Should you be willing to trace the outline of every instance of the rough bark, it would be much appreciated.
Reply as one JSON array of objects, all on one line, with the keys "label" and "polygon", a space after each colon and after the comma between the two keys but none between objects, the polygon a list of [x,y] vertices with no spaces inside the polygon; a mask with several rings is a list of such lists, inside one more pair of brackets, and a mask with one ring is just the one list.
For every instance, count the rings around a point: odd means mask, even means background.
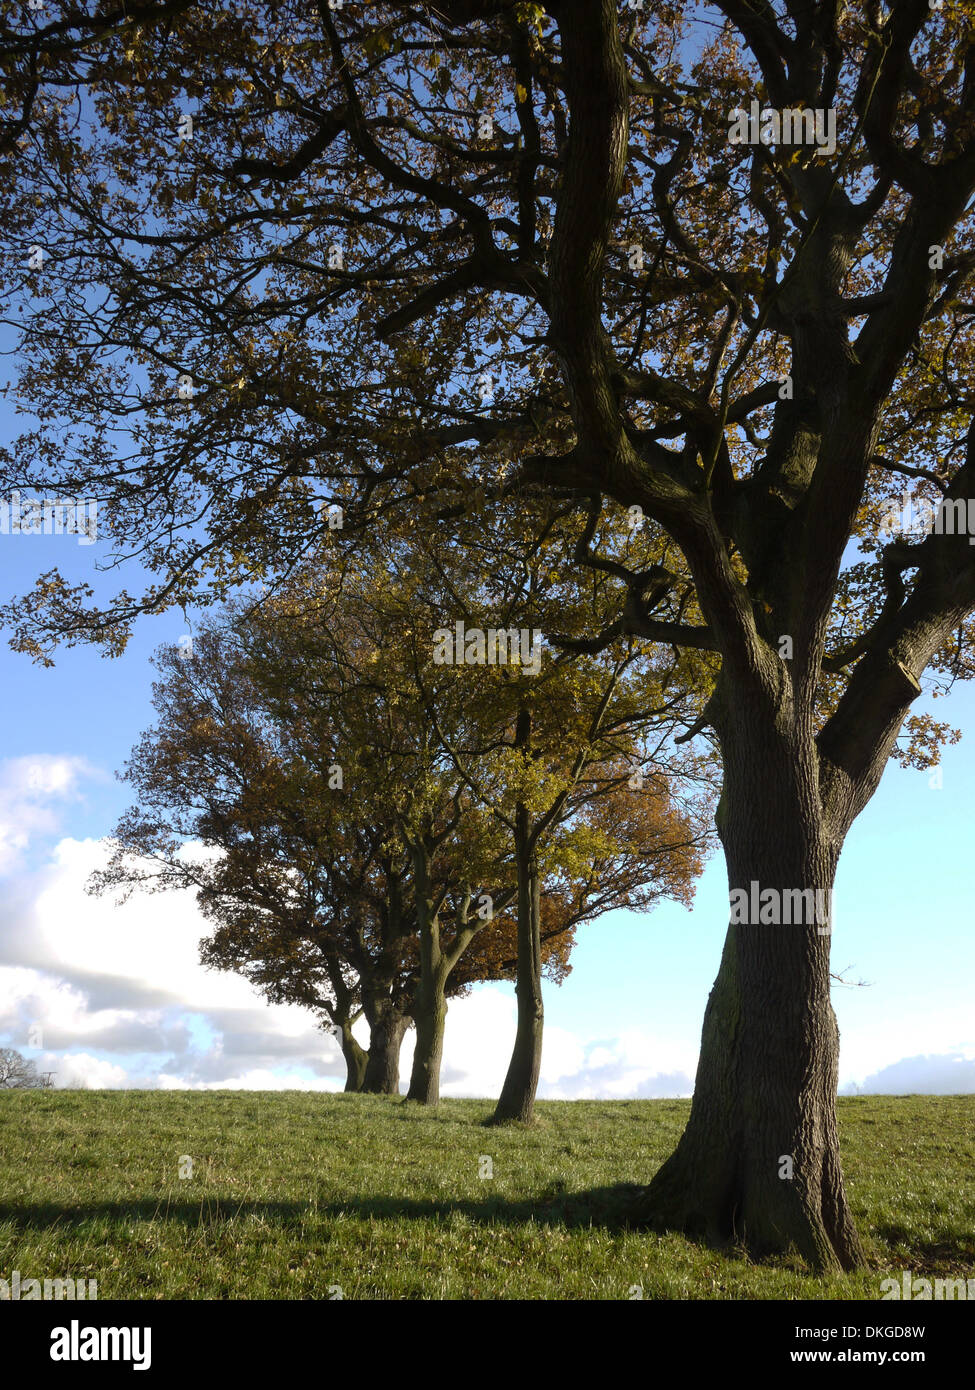
[{"label": "rough bark", "polygon": [[345,1092],[352,1093],[363,1090],[368,1062],[368,1054],[359,1044],[353,1035],[351,1024],[345,1021],[340,1028],[340,1042],[347,1069]]},{"label": "rough bark", "polygon": [[[761,912],[729,927],[719,972],[707,1006],[690,1120],[675,1152],[657,1173],[647,1192],[644,1212],[652,1225],[682,1229],[717,1243],[742,1242],[754,1256],[798,1250],[816,1269],[853,1268],[864,1258],[843,1189],[835,1106],[840,1038],[830,999],[829,953],[831,918],[817,920],[804,910],[800,922],[763,923]],[[780,909],[799,890],[831,892],[840,846],[821,817],[816,753],[811,739],[784,735],[761,713],[740,702],[723,731],[726,779],[717,821],[727,860],[729,888],[752,896],[752,883],[777,892]]]},{"label": "rough bark", "polygon": [[367,993],[365,1010],[370,1029],[370,1042],[367,1062],[362,1088],[365,1093],[395,1095],[399,1093],[399,1069],[402,1044],[409,1021],[408,1017],[397,1009],[389,998]]},{"label": "rough bark", "polygon": [[324,950],[323,954],[334,996],[334,1003],[325,1007],[332,1023],[346,1063],[347,1075],[344,1090],[348,1092],[357,1092],[362,1089],[366,1071],[367,1055],[353,1035],[353,1024],[360,1015],[361,1009],[357,1007],[353,992],[345,977],[341,960],[334,950]]},{"label": "rough bark", "polygon": [[517,1028],[515,1041],[504,1084],[492,1119],[494,1123],[513,1121],[528,1123],[532,1122],[542,1054],[544,1016],[541,979],[540,905],[540,879],[537,863],[530,844],[528,809],[519,805],[516,818],[516,856],[518,880],[517,995]]},{"label": "rough bark", "polygon": [[416,1014],[416,1040],[413,1065],[407,1099],[434,1106],[439,1102],[439,1085],[447,1007],[443,989],[433,981],[429,990],[421,990],[418,996]]},{"label": "rough bark", "polygon": [[449,968],[441,948],[439,918],[431,899],[430,856],[426,846],[418,845],[414,847],[414,877],[420,945],[420,982],[417,990],[414,1017],[416,1028],[416,1041],[413,1064],[407,1099],[435,1106],[439,1101],[439,1086],[447,1005],[445,995],[446,978]]}]

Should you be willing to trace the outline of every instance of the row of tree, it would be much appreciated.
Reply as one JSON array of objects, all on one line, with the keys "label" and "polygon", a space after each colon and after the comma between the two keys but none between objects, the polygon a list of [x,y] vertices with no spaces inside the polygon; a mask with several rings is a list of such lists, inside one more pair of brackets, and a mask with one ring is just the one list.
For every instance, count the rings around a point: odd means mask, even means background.
[{"label": "row of tree", "polygon": [[[517,1036],[495,1118],[530,1121],[539,1076],[543,1022],[542,977],[564,978],[577,927],[614,908],[649,909],[666,896],[688,903],[709,831],[712,771],[705,761],[675,743],[700,701],[700,670],[642,652],[630,637],[588,656],[564,633],[562,651],[542,641],[556,619],[572,631],[601,614],[613,595],[574,583],[564,564],[564,516],[534,507],[501,518],[478,504],[461,533],[398,536],[390,528],[352,564],[333,548],[257,602],[240,601],[189,640],[162,650],[154,699],[160,722],[143,737],[125,772],[139,799],[117,828],[113,860],[93,888],[192,887],[214,929],[202,945],[205,963],[244,974],[272,999],[311,1007],[342,1044],[349,1090],[396,1093],[403,1033],[416,1026],[409,1099],[437,1102],[447,1002],[478,981],[516,979]],[[360,1047],[352,1027],[363,1014],[370,1030],[368,1051]]]},{"label": "row of tree", "polygon": [[[916,762],[936,760],[946,727],[913,709],[926,675],[943,686],[975,674],[975,552],[961,526],[892,538],[885,533],[892,491],[971,513],[975,491],[973,224],[975,213],[975,37],[966,3],[716,0],[712,13],[662,0],[437,0],[437,4],[140,0],[139,6],[6,7],[0,15],[0,302],[16,348],[18,401],[31,416],[0,459],[3,492],[98,501],[98,533],[113,566],[142,563],[136,585],[96,595],[89,577],[50,572],[4,610],[18,648],[44,661],[61,642],[91,641],[116,654],[139,615],[217,601],[295,570],[344,511],[344,551],[354,559],[394,517],[450,524],[476,492],[513,502],[535,493],[576,508],[582,533],[568,551],[579,577],[613,581],[621,602],[609,626],[569,634],[598,646],[624,634],[713,660],[700,724],[719,744],[724,780],[716,817],[732,890],[829,891],[843,844],[904,734]],[[830,934],[733,921],[706,1013],[690,1124],[644,1195],[646,1220],[777,1254],[796,1247],[818,1268],[854,1267],[865,1259],[843,1186],[835,1108],[839,1038],[830,1000]],[[835,120],[835,149],[791,139],[731,141],[729,116],[755,107]],[[622,510],[642,519],[658,545],[649,566],[603,546],[590,517]],[[793,1179],[780,1179],[780,1155],[792,1156]]]}]

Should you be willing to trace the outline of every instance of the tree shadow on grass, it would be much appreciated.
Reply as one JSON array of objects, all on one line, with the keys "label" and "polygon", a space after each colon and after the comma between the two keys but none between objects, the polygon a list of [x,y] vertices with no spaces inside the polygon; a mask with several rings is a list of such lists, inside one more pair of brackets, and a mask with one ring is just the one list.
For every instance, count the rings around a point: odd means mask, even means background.
[{"label": "tree shadow on grass", "polygon": [[877,1239],[896,1249],[908,1252],[911,1262],[912,1273],[918,1276],[966,1271],[970,1274],[975,1270],[975,1235],[958,1232],[947,1232],[934,1239],[921,1239],[904,1226],[896,1224],[887,1224],[872,1227],[871,1234]]},{"label": "tree shadow on grass", "polygon": [[344,1213],[367,1219],[406,1219],[449,1221],[456,1213],[477,1224],[514,1226],[531,1224],[557,1226],[572,1229],[593,1227],[614,1232],[637,1227],[637,1199],[646,1189],[631,1183],[569,1192],[556,1184],[530,1197],[513,1200],[490,1194],[482,1200],[442,1200],[402,1198],[383,1195],[361,1196],[319,1205],[319,1213],[334,1216]]},{"label": "tree shadow on grass", "polygon": [[[631,1183],[570,1192],[557,1182],[531,1196],[513,1200],[494,1193],[480,1198],[412,1198],[378,1193],[337,1195],[334,1190],[311,1192],[307,1201],[239,1200],[210,1193],[194,1198],[144,1198],[132,1201],[65,1203],[0,1202],[0,1223],[10,1223],[14,1240],[30,1231],[59,1231],[68,1237],[93,1223],[124,1227],[136,1222],[181,1225],[188,1229],[220,1229],[259,1221],[269,1230],[301,1232],[311,1216],[318,1224],[352,1220],[391,1222],[406,1220],[437,1223],[449,1229],[459,1217],[474,1225],[555,1227],[568,1230],[593,1228],[615,1234],[651,1230],[641,1203],[647,1188]],[[893,1248],[887,1257],[876,1247],[870,1263],[885,1270],[895,1257],[898,1268],[907,1260],[914,1276],[925,1277],[970,1274],[975,1264],[975,1238],[954,1232],[926,1242],[903,1226],[891,1224],[871,1228],[871,1236]],[[726,1254],[743,1253],[727,1247]]]},{"label": "tree shadow on grass", "polygon": [[60,1228],[67,1230],[89,1223],[174,1222],[190,1227],[223,1225],[253,1217],[281,1226],[300,1225],[312,1213],[320,1219],[407,1220],[449,1222],[457,1214],[476,1224],[517,1226],[530,1224],[621,1231],[639,1226],[635,1204],[645,1189],[632,1183],[570,1192],[556,1184],[531,1197],[514,1200],[487,1194],[484,1199],[430,1199],[358,1194],[338,1198],[333,1191],[305,1202],[241,1201],[206,1194],[194,1200],[187,1198],[68,1204],[0,1202],[0,1222],[11,1222],[18,1231]]}]

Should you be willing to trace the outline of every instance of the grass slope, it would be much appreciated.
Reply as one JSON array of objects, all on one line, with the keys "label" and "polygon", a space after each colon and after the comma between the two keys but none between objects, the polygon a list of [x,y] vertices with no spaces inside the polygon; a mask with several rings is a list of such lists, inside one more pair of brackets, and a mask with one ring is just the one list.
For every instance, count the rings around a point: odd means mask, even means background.
[{"label": "grass slope", "polygon": [[[482,1127],[493,1106],[484,1100],[447,1100],[432,1114],[398,1099],[301,1092],[0,1092],[0,1277],[97,1279],[99,1298],[329,1298],[338,1287],[345,1298],[499,1299],[514,1298],[627,1299],[638,1285],[645,1299],[879,1298],[881,1280],[909,1268],[915,1275],[975,1277],[975,1097],[855,1097],[838,1101],[845,1169],[853,1209],[871,1258],[871,1269],[850,1278],[812,1279],[797,1264],[752,1264],[735,1252],[717,1253],[675,1234],[658,1235],[625,1228],[625,1200],[613,1185],[646,1182],[677,1141],[690,1107],[688,1101],[544,1102],[532,1130]],[[177,1176],[182,1155],[194,1159],[192,1179]]]}]

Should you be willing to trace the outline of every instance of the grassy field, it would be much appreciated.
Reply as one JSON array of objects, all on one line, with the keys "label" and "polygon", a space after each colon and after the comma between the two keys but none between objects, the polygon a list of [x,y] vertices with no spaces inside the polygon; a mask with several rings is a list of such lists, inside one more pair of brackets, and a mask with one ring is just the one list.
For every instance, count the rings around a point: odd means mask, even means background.
[{"label": "grassy field", "polygon": [[[0,1277],[98,1279],[98,1298],[329,1298],[338,1288],[345,1298],[482,1299],[519,1298],[627,1299],[639,1285],[645,1299],[879,1298],[881,1280],[909,1268],[915,1275],[975,1277],[975,1096],[841,1098],[839,1108],[845,1170],[853,1206],[872,1266],[853,1277],[816,1279],[796,1265],[754,1264],[734,1253],[716,1253],[683,1238],[626,1229],[620,1184],[645,1182],[674,1146],[688,1114],[687,1101],[546,1102],[532,1130],[484,1128],[492,1103],[473,1100],[446,1101],[432,1114],[397,1099],[308,1092],[0,1092]],[[193,1158],[193,1177],[179,1178],[181,1156]]]}]

